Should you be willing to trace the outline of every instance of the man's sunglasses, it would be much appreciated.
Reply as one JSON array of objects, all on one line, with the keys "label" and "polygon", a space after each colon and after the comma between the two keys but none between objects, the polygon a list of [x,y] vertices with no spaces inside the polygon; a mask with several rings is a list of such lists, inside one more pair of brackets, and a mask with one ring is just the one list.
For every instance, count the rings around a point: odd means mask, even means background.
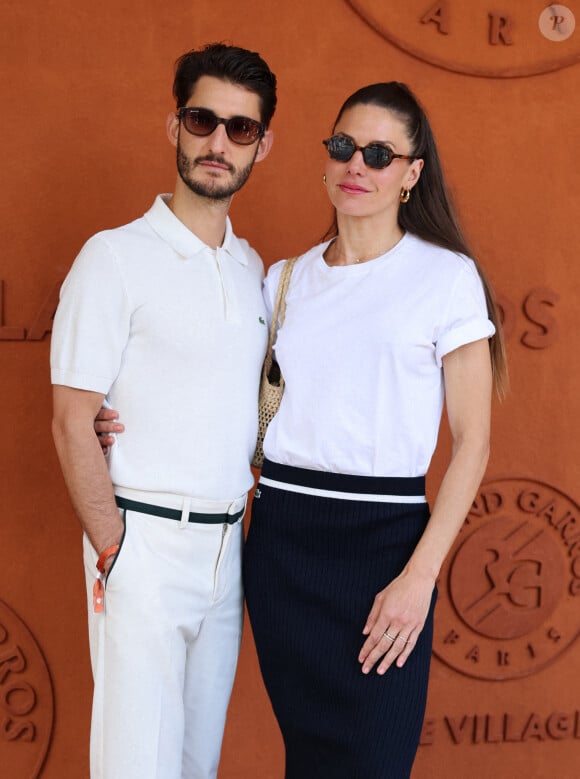
[{"label": "man's sunglasses", "polygon": [[353,156],[357,150],[361,151],[365,165],[374,169],[382,169],[388,167],[394,159],[414,160],[418,157],[406,155],[396,154],[387,146],[377,142],[371,143],[364,147],[358,146],[351,137],[344,135],[334,135],[323,142],[327,149],[330,158],[340,162],[348,162]]},{"label": "man's sunglasses", "polygon": [[256,120],[242,116],[235,116],[228,119],[219,117],[212,111],[208,109],[192,107],[180,107],[177,114],[185,129],[193,135],[203,137],[211,135],[219,124],[223,124],[228,138],[233,142],[240,145],[250,145],[254,143],[264,135],[265,129],[264,124]]}]

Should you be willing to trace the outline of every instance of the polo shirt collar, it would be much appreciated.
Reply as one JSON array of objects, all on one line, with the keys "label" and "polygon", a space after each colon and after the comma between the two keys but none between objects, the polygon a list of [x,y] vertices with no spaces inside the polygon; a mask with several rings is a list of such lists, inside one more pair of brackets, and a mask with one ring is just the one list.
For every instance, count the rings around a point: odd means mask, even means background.
[{"label": "polo shirt collar", "polygon": [[[176,217],[167,204],[171,194],[164,194],[157,196],[151,208],[145,213],[144,217],[152,229],[177,253],[185,259],[191,259],[209,247],[190,230]],[[248,265],[248,258],[241,241],[233,232],[231,220],[227,216],[225,235],[220,249],[228,254],[242,265]]]}]

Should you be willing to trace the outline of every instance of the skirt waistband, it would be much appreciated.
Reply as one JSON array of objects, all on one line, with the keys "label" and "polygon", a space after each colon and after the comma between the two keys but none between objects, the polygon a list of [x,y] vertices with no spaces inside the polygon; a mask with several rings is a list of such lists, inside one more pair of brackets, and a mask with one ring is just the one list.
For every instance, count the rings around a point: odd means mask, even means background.
[{"label": "skirt waistband", "polygon": [[411,477],[378,477],[341,474],[289,466],[273,462],[266,459],[262,467],[260,483],[293,492],[350,500],[407,503],[425,502],[425,476]]}]

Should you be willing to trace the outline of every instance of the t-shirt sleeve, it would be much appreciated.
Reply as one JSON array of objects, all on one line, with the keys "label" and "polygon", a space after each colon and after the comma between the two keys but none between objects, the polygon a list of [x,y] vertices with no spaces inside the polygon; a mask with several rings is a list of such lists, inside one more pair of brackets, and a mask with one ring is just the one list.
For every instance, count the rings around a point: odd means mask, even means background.
[{"label": "t-shirt sleeve", "polygon": [[286,260],[281,260],[272,265],[268,271],[263,286],[263,295],[267,313],[268,321],[268,326],[270,326],[272,319],[276,295],[283,267]]},{"label": "t-shirt sleeve", "polygon": [[107,394],[119,371],[130,328],[130,305],[117,258],[106,240],[100,236],[94,236],[85,245],[76,259],[61,288],[59,305],[55,316],[51,341],[51,383]]},{"label": "t-shirt sleeve", "polygon": [[488,317],[485,295],[482,282],[473,262],[468,260],[456,278],[435,344],[437,365],[441,368],[443,356],[464,345],[482,339],[491,337],[495,332],[495,327]]}]

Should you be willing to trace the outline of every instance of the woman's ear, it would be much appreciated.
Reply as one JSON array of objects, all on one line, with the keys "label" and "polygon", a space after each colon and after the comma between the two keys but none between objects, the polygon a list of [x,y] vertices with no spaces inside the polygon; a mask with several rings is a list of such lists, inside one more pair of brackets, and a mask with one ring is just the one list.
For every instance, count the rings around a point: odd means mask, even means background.
[{"label": "woman's ear", "polygon": [[407,172],[405,188],[411,190],[417,183],[420,177],[422,169],[424,165],[424,159],[415,159],[411,164]]}]

